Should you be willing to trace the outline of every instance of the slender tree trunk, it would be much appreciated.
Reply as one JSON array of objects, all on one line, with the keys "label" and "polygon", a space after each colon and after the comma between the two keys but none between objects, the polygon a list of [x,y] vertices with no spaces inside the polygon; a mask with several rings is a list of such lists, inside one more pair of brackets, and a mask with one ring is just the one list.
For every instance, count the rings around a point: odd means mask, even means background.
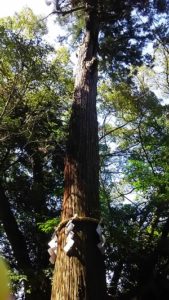
[{"label": "slender tree trunk", "polygon": [[[98,34],[97,9],[97,1],[93,0],[88,0],[87,5],[88,11],[86,21],[86,30],[82,46],[80,48],[79,53],[78,68],[75,83],[74,103],[73,104],[69,132],[69,136],[65,166],[65,184],[62,215],[62,221],[71,218],[76,214],[80,217],[86,217],[100,219],[99,197],[98,193],[99,187],[99,165],[98,142],[98,129],[96,109],[97,79],[97,56]],[[65,245],[65,227],[59,231],[58,244],[58,250],[53,281],[52,295],[51,300],[90,300],[102,300],[106,299],[105,271],[104,266],[103,256],[97,246],[98,238],[96,231],[97,224],[93,222],[88,222],[84,221],[76,224],[76,248],[74,252],[68,256],[63,249]]]},{"label": "slender tree trunk", "polygon": [[19,269],[23,270],[28,269],[30,265],[30,261],[29,256],[27,252],[27,248],[25,240],[23,235],[19,228],[15,218],[11,209],[9,201],[5,193],[5,191],[2,184],[0,182],[0,221],[2,221],[5,232],[12,247],[13,252],[18,264]]},{"label": "slender tree trunk", "polygon": [[[6,195],[2,184],[0,182],[0,220],[3,224],[4,229],[10,243],[15,257],[17,262],[18,268],[21,272],[23,274],[27,276],[28,280],[25,284],[25,289],[30,288],[31,292],[25,295],[25,300],[44,300],[49,299],[50,295],[50,285],[49,280],[43,280],[44,276],[43,272],[37,275],[36,271],[33,267],[30,259],[28,254],[28,250],[26,244],[24,236],[21,231],[20,231],[16,220],[11,209],[9,201]],[[46,265],[47,263],[47,257],[46,259]],[[36,287],[39,286],[39,289]]]}]

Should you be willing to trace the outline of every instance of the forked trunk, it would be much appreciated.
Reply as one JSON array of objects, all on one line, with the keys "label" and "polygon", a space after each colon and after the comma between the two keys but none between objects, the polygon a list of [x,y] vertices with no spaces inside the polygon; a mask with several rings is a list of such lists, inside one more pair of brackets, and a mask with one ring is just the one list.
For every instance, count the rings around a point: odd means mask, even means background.
[{"label": "forked trunk", "polygon": [[78,65],[75,83],[74,104],[73,102],[69,131],[69,136],[65,166],[65,184],[62,215],[62,221],[69,219],[75,215],[81,218],[81,221],[74,220],[75,227],[74,230],[75,234],[74,238],[75,242],[71,252],[66,254],[63,249],[66,243],[65,225],[58,233],[58,249],[54,275],[53,279],[52,300],[102,300],[106,299],[106,294],[105,273],[103,256],[100,251],[97,245],[99,241],[96,231],[97,223],[94,219],[99,220],[100,216],[99,199],[99,164],[98,141],[98,129],[96,107],[97,81],[97,57],[98,35],[97,10],[97,5],[95,0],[87,0],[87,7],[86,30],[82,46],[80,47]]}]

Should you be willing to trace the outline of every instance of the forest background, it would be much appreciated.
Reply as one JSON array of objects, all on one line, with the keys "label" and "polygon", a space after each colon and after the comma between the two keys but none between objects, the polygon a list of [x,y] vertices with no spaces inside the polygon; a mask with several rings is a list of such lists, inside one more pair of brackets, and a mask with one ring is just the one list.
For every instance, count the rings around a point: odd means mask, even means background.
[{"label": "forest background", "polygon": [[[0,234],[1,252],[10,265],[13,290],[19,300],[21,290],[27,299],[49,299],[52,268],[49,263],[47,244],[55,227],[60,219],[61,202],[63,193],[63,178],[64,156],[72,99],[74,82],[73,77],[74,72],[71,54],[80,42],[82,24],[73,24],[72,35],[64,39],[60,36],[57,41],[62,43],[62,47],[55,49],[46,38],[47,31],[46,19],[36,17],[28,8],[13,17],[0,19],[0,57],[0,142]],[[105,60],[100,58],[100,67],[97,105],[99,124],[100,179],[100,198],[106,239],[105,256],[108,294],[116,299],[129,299],[140,294],[146,299],[168,299],[169,291],[169,216],[168,181],[169,177],[168,156],[169,132],[169,102],[168,98],[169,88],[169,65],[168,31],[167,27],[168,17],[166,10],[161,8],[161,17],[154,20],[152,31],[156,42],[147,44],[143,49],[142,65],[136,66],[131,61],[128,70],[126,60],[112,72],[111,68],[103,72],[106,55],[106,48],[102,50],[105,55]],[[146,26],[146,17],[140,16],[140,22]],[[55,36],[62,34],[57,24]],[[117,55],[122,57],[125,49],[121,48]]]}]

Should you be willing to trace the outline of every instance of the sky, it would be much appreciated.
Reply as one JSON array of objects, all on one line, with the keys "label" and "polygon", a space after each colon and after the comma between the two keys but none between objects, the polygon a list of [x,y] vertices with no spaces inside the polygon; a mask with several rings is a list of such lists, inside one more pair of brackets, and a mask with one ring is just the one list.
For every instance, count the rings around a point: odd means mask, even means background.
[{"label": "sky", "polygon": [[51,7],[46,5],[45,0],[4,0],[0,0],[0,17],[2,17],[12,15],[16,12],[20,11],[24,7],[26,6],[31,8],[35,14],[42,14],[46,15],[50,13],[51,11]]},{"label": "sky", "polygon": [[[46,4],[45,0],[0,0],[0,18],[2,17],[11,16],[20,11],[25,7],[27,7],[31,8],[33,12],[37,15],[42,15],[42,17],[45,17],[49,15],[52,11],[53,7]],[[48,32],[49,30],[47,37],[47,41],[53,44],[56,44],[56,39],[57,35],[62,34],[63,32],[61,28],[55,23],[54,22],[55,17],[54,15],[47,18]]]}]

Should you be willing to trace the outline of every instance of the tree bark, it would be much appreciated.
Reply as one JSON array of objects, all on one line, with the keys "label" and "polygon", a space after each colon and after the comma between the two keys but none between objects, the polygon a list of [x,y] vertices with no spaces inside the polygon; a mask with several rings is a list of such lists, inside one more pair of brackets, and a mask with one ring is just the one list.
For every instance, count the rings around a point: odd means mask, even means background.
[{"label": "tree bark", "polygon": [[[80,47],[77,72],[75,83],[74,102],[72,108],[72,113],[70,122],[68,143],[64,174],[65,178],[65,184],[62,214],[61,219],[63,220],[71,218],[76,214],[80,217],[86,217],[100,219],[99,194],[99,164],[98,141],[98,129],[96,107],[97,83],[97,57],[98,35],[97,6],[97,1],[89,0],[86,3],[87,10],[86,23],[86,30],[83,43]],[[63,249],[65,245],[65,227],[60,230],[58,238],[58,250],[53,281],[52,295],[51,300],[87,300],[92,299],[102,300],[106,299],[106,295],[105,272],[103,256],[97,246],[98,238],[96,231],[97,224],[92,222],[85,221],[75,224],[76,239],[75,241],[76,247],[72,254],[68,256]]]}]

